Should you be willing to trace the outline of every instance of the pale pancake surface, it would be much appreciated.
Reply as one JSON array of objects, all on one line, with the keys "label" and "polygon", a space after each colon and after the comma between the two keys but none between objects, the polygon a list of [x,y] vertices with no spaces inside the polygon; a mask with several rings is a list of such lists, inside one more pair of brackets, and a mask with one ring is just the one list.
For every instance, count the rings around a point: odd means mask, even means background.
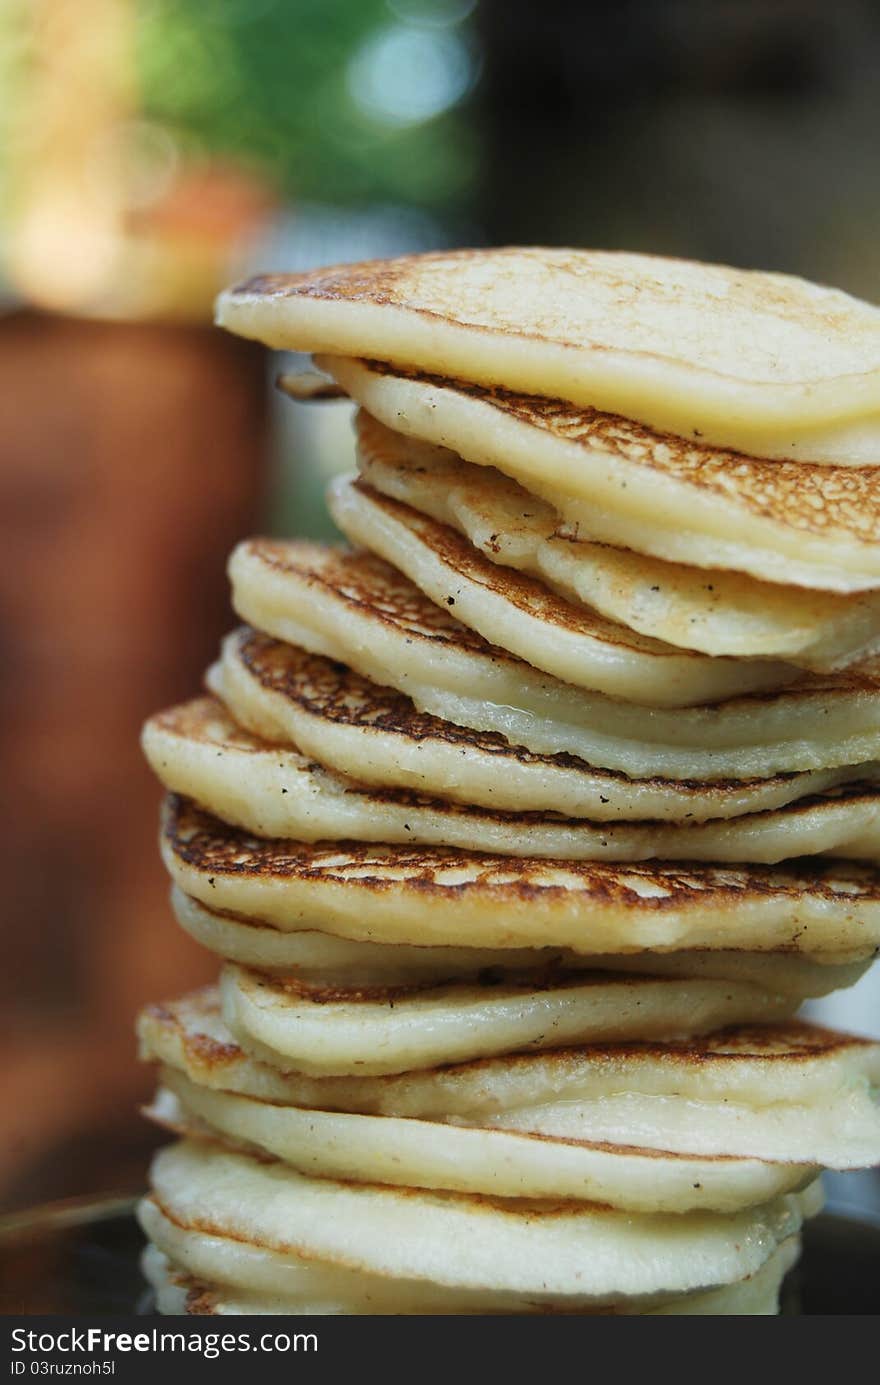
[{"label": "pale pancake surface", "polygon": [[493,467],[474,465],[450,451],[388,429],[361,408],[356,419],[358,469],[370,487],[458,531],[491,562],[538,577],[570,601],[580,603],[644,635],[712,656],[779,659],[816,671],[829,671],[874,651],[880,639],[880,595],[873,593],[846,595],[758,581],[742,573],[685,566],[599,542],[564,524],[554,507]]},{"label": "pale pancake surface", "polygon": [[757,1271],[815,1207],[815,1193],[789,1194],[740,1213],[635,1214],[591,1205],[515,1200],[348,1183],[306,1177],[284,1165],[266,1164],[198,1142],[184,1142],[161,1151],[153,1164],[152,1183],[158,1208],[175,1224],[294,1255],[395,1278],[423,1280],[448,1287],[498,1291],[544,1298],[603,1298],[685,1291],[730,1281]]},{"label": "pale pancake surface", "polygon": [[248,623],[273,636],[344,663],[378,685],[389,684],[412,699],[418,709],[473,730],[496,732],[536,753],[565,753],[633,777],[707,778],[748,777],[857,764],[880,755],[880,659],[828,676],[807,675],[777,692],[746,695],[706,707],[672,708],[646,707],[574,688],[491,645],[428,599],[393,567],[372,556],[304,542],[258,539],[239,544],[229,562],[235,610]]},{"label": "pale pancake surface", "polygon": [[734,818],[742,814],[774,810],[805,796],[824,792],[856,780],[874,781],[878,775],[877,762],[752,779],[633,779],[623,773],[600,769],[568,754],[539,754],[511,744],[497,732],[478,732],[416,710],[411,699],[393,689],[373,683],[342,664],[243,627],[225,639],[220,662],[209,671],[207,682],[214,693],[228,706],[238,724],[264,740],[280,746],[296,746],[310,758],[362,784],[383,790],[402,789],[472,806],[519,813],[548,811],[598,821],[651,819],[686,822]]},{"label": "pale pancake surface", "polygon": [[307,984],[296,978],[253,972],[229,963],[220,975],[224,1019],[243,1046],[261,1060],[293,1067],[312,1076],[397,1073],[521,1050],[552,1048],[567,1044],[674,1038],[707,1032],[737,1023],[784,1018],[797,1009],[795,998],[764,991],[750,982],[580,972],[568,975],[388,988],[330,988]]},{"label": "pale pancake surface", "polygon": [[857,863],[805,861],[776,867],[695,865],[653,862],[626,864],[518,859],[440,848],[411,848],[350,843],[315,844],[259,839],[221,822],[172,794],[165,803],[161,841],[162,856],[176,886],[211,909],[256,920],[286,931],[323,931],[357,941],[492,948],[567,947],[586,954],[703,949],[774,951],[785,948],[810,954],[862,954],[880,944],[880,872]]},{"label": "pale pancake surface", "polygon": [[211,910],[173,886],[172,905],[178,922],[195,940],[224,959],[263,971],[280,971],[331,987],[406,985],[511,974],[603,970],[691,978],[727,979],[751,982],[765,990],[804,999],[822,996],[855,983],[873,961],[873,950],[847,955],[731,950],[584,955],[567,948],[539,947],[519,949],[429,946],[358,941],[314,931],[285,932],[256,920]]},{"label": "pale pancake surface", "polygon": [[824,466],[802,461],[768,462],[649,429],[626,418],[556,401],[441,377],[393,373],[381,362],[327,357],[322,361],[352,398],[391,429],[452,450],[470,462],[497,468],[552,505],[578,537],[602,541],[677,563],[743,572],[759,580],[843,593],[880,588],[880,466]]},{"label": "pale pancake surface", "polygon": [[[316,1077],[259,1062],[243,1052],[219,1016],[214,996],[202,993],[143,1012],[138,1023],[142,1057],[162,1063],[161,1083],[173,1094],[165,1108],[157,1099],[155,1117],[174,1126],[176,1107],[231,1140],[255,1145],[303,1170],[375,1181],[491,1192],[506,1196],[565,1196],[648,1210],[683,1210],[700,1205],[722,1210],[756,1203],[809,1180],[818,1164],[836,1168],[868,1166],[880,1157],[880,1046],[804,1025],[765,1025],[664,1044],[594,1045],[542,1054],[498,1057],[396,1077],[364,1078]],[[464,1128],[538,1135],[581,1152],[569,1155],[523,1140],[457,1139]],[[654,1165],[659,1186],[652,1190],[648,1151],[720,1161],[702,1170],[662,1159]],[[773,1167],[754,1168],[752,1161],[772,1161]]]},{"label": "pale pancake surface", "polygon": [[704,1036],[669,1041],[593,1045],[493,1057],[391,1076],[314,1076],[248,1057],[221,1018],[217,994],[212,989],[143,1012],[138,1022],[143,1054],[182,1072],[201,1089],[237,1093],[261,1103],[376,1117],[437,1122],[459,1127],[508,1129],[583,1142],[611,1142],[617,1155],[624,1146],[693,1155],[757,1158],[794,1166],[807,1161],[839,1168],[866,1166],[876,1161],[880,1142],[880,1044],[797,1021],[734,1027]]},{"label": "pale pancake surface", "polygon": [[[155,1294],[159,1313],[177,1315],[397,1315],[401,1313],[438,1315],[555,1313],[565,1311],[561,1306],[537,1304],[532,1300],[488,1292],[443,1289],[424,1282],[396,1280],[331,1266],[193,1230],[169,1220],[153,1199],[145,1199],[137,1210],[141,1225],[154,1242],[144,1252],[141,1269]],[[603,1307],[585,1300],[569,1310],[578,1314],[647,1315],[776,1315],[781,1281],[799,1256],[799,1237],[793,1234],[753,1275],[719,1288],[670,1297],[665,1295],[616,1301]],[[222,1275],[221,1282],[212,1281],[211,1275]],[[169,1255],[157,1249],[161,1243]]]},{"label": "pale pancake surface", "polygon": [[731,1156],[673,1154],[598,1141],[468,1125],[335,1112],[264,1100],[202,1087],[175,1068],[162,1068],[156,1097],[144,1113],[161,1127],[184,1137],[215,1139],[227,1146],[280,1160],[300,1172],[313,1176],[506,1197],[531,1197],[564,1201],[599,1201],[610,1206],[638,1212],[737,1211],[803,1187],[819,1174],[818,1166],[803,1162],[784,1164]]},{"label": "pale pancake surface", "polygon": [[376,357],[489,385],[498,384],[608,409],[690,436],[700,435],[759,455],[876,462],[880,451],[880,311],[845,294],[788,276],[623,252],[513,247],[491,250],[461,250],[326,267],[303,274],[264,274],[223,293],[217,303],[218,324],[277,348]]}]

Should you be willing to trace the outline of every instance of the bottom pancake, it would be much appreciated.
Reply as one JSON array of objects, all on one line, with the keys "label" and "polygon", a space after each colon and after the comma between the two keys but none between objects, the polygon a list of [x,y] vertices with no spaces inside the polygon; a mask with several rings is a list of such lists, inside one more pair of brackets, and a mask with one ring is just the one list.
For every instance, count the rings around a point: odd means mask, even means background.
[{"label": "bottom pancake", "polygon": [[[152,1244],[142,1258],[143,1273],[152,1287],[158,1312],[170,1315],[398,1315],[409,1313],[440,1315],[463,1315],[469,1313],[515,1314],[558,1313],[563,1309],[537,1308],[527,1300],[516,1306],[502,1304],[489,1295],[482,1304],[469,1303],[466,1295],[427,1290],[356,1274],[345,1276],[302,1262],[302,1286],[284,1296],[273,1283],[277,1268],[268,1254],[261,1260],[255,1251],[247,1264],[256,1278],[262,1268],[268,1281],[262,1290],[237,1288],[233,1285],[206,1282],[182,1270]],[[585,1306],[572,1310],[579,1315],[774,1315],[778,1313],[780,1290],[785,1274],[796,1262],[800,1252],[799,1237],[789,1237],[758,1272],[730,1285],[644,1304],[621,1300],[603,1307]],[[186,1259],[201,1259],[191,1245]],[[248,1252],[238,1246],[242,1264]],[[219,1249],[219,1238],[214,1238],[214,1248]]]},{"label": "bottom pancake", "polygon": [[[504,1295],[515,1312],[525,1298],[538,1307],[572,1309],[661,1296],[671,1297],[734,1282],[756,1273],[822,1204],[818,1186],[730,1215],[702,1212],[645,1215],[619,1212],[601,1205],[509,1200],[307,1178],[280,1164],[269,1164],[201,1142],[182,1142],[159,1152],[152,1169],[153,1197],[142,1206],[141,1218],[150,1239],[182,1268],[213,1282],[230,1282],[251,1292],[265,1288],[265,1259],[260,1284],[251,1250],[271,1255],[273,1292],[287,1297],[301,1287],[303,1263],[395,1281],[399,1311],[419,1311],[406,1305],[407,1281],[470,1296],[485,1310],[486,1295]],[[182,1248],[191,1234],[222,1243],[203,1247],[202,1266],[182,1264]],[[248,1263],[235,1262],[243,1245]]]}]

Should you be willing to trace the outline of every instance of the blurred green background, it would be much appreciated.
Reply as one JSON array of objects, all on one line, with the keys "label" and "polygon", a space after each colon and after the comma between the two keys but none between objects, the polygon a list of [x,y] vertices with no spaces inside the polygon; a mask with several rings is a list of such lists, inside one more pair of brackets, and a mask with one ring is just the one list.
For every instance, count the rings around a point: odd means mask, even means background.
[{"label": "blurred green background", "polygon": [[145,115],[192,148],[221,153],[262,168],[283,197],[365,206],[386,201],[433,209],[442,215],[467,203],[476,173],[475,134],[460,108],[476,77],[476,46],[468,20],[474,7],[468,0],[348,0],[344,4],[310,0],[295,4],[250,0],[156,0],[142,6],[137,41]]}]

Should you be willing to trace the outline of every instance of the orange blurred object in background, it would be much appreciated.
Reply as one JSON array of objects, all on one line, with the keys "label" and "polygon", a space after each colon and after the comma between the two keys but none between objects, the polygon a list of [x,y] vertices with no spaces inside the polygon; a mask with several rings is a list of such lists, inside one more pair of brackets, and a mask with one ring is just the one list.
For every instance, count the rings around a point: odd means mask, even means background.
[{"label": "orange blurred object in background", "polygon": [[236,258],[261,227],[272,201],[267,186],[235,167],[163,165],[138,124],[131,68],[131,12],[124,0],[41,0],[32,7],[33,67],[19,111],[7,269],[22,305],[0,319],[0,416],[3,420],[0,638],[3,650],[0,729],[3,811],[3,1054],[0,1094],[6,1137],[0,1150],[0,1204],[19,1206],[46,1198],[140,1183],[147,1148],[156,1139],[134,1111],[152,1080],[136,1066],[132,1019],[139,1005],[208,978],[212,965],[170,922],[166,880],[155,849],[158,793],[137,746],[140,723],[154,709],[192,694],[230,623],[224,560],[237,538],[259,525],[267,452],[267,372],[262,350],[209,329],[212,296],[235,271]]},{"label": "orange blurred object in background", "polygon": [[140,723],[150,711],[193,693],[231,620],[225,576],[226,555],[238,536],[257,527],[265,456],[265,370],[261,350],[204,329],[96,323],[20,313],[0,322],[0,414],[5,419],[0,556],[2,670],[0,730],[5,908],[0,989],[5,1017],[0,1098],[6,1135],[0,1154],[2,1201],[15,1204],[134,1180],[148,1137],[133,1108],[151,1080],[134,1065],[133,1016],[138,1005],[207,978],[211,963],[171,924],[166,882],[155,848],[158,794],[137,747]]}]

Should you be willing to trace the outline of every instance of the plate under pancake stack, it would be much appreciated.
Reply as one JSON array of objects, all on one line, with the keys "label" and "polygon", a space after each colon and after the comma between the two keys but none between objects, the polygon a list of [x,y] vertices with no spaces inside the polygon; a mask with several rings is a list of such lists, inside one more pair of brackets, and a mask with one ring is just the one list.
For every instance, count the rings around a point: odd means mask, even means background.
[{"label": "plate under pancake stack", "polygon": [[217,988],[146,1009],[137,1022],[143,1055],[160,1067],[151,1117],[180,1137],[158,1156],[140,1216],[150,1242],[144,1265],[162,1311],[228,1314],[774,1314],[804,1224],[821,1207],[820,1172],[880,1163],[880,1045],[798,1021],[800,1002],[855,982],[880,944],[880,312],[843,295],[785,278],[634,256],[531,250],[451,253],[254,280],[221,296],[220,323],[271,345],[315,353],[324,376],[283,382],[292,395],[347,393],[357,402],[358,475],[334,481],[327,501],[351,548],[254,538],[230,558],[233,604],[244,625],[227,638],[200,697],[148,721],[143,748],[167,791],[161,841],[179,924],[223,961]]}]

